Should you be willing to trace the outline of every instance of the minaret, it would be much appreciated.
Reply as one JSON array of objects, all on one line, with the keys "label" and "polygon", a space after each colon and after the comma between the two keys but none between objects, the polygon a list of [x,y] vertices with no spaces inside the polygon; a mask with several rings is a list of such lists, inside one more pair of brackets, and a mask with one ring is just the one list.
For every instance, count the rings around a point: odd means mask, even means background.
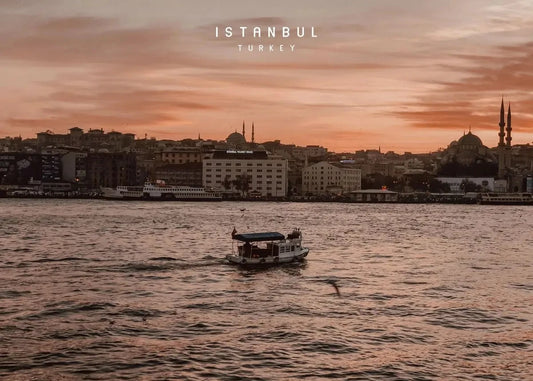
[{"label": "minaret", "polygon": [[499,136],[498,151],[498,178],[503,179],[505,174],[505,145],[504,140],[505,132],[504,134],[505,121],[503,97],[502,98],[500,113],[500,120],[499,124],[500,130],[498,136]]},{"label": "minaret", "polygon": [[505,119],[504,110],[503,96],[502,99],[500,113],[500,120],[499,125],[500,129],[499,136],[499,142],[498,146],[505,146],[504,139],[505,134],[504,131],[505,124],[504,117]]},{"label": "minaret", "polygon": [[245,139],[245,123],[243,119],[242,134]]},{"label": "minaret", "polygon": [[252,122],[252,133],[251,142],[254,143],[254,122]]},{"label": "minaret", "polygon": [[511,132],[512,129],[511,124],[511,113],[510,102],[509,104],[507,118],[507,126],[506,130],[507,134],[506,139],[506,143],[507,147],[511,147],[511,139],[512,141]]}]

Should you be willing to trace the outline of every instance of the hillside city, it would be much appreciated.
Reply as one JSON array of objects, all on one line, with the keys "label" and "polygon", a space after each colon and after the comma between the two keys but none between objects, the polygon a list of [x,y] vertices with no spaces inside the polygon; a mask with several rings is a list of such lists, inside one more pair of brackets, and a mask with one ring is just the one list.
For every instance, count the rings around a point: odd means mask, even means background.
[{"label": "hillside city", "polygon": [[226,198],[293,199],[302,198],[331,199],[359,193],[359,197],[376,197],[375,193],[406,194],[448,194],[474,192],[532,192],[533,162],[533,144],[511,144],[511,115],[509,107],[506,121],[502,100],[499,129],[495,128],[494,141],[486,145],[469,130],[447,145],[446,149],[423,154],[383,152],[379,149],[370,149],[344,153],[329,152],[327,148],[316,145],[299,146],[275,141],[255,142],[253,123],[249,139],[246,134],[246,126],[243,121],[242,132],[233,132],[223,141],[204,139],[160,140],[153,138],[136,138],[135,134],[73,127],[65,135],[48,131],[37,133],[36,138],[6,137],[0,139],[0,190],[1,194],[75,196],[97,195],[101,187],[116,187],[120,185],[141,185],[148,181],[207,188],[220,191]]}]

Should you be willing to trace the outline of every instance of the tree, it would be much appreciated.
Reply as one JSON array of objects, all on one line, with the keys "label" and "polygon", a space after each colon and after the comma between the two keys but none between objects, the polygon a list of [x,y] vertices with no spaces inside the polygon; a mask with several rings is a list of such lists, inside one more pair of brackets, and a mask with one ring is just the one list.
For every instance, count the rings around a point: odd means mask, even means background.
[{"label": "tree", "polygon": [[247,174],[243,174],[241,175],[237,175],[235,180],[232,181],[233,184],[235,188],[236,189],[242,193],[240,194],[244,196],[248,193],[250,186],[251,179]]},{"label": "tree", "polygon": [[476,184],[473,182],[467,179],[465,179],[461,182],[460,187],[460,189],[464,191],[463,192],[467,193],[468,192],[480,192],[481,190],[481,186]]},{"label": "tree", "polygon": [[228,175],[226,175],[222,184],[225,190],[231,190],[233,187],[233,183],[230,179],[230,176]]}]

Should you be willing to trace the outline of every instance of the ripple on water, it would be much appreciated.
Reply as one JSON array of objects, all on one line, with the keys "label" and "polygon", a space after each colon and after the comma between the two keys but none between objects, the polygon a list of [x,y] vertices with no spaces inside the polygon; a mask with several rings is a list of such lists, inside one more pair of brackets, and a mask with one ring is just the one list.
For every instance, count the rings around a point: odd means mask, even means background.
[{"label": "ripple on water", "polygon": [[[485,379],[520,380],[529,378],[532,327],[529,318],[531,279],[529,263],[533,222],[528,209],[449,205],[408,205],[289,203],[119,203],[96,200],[7,200],[2,201],[3,218],[0,227],[0,337],[0,377],[14,380],[41,379],[219,379],[223,380],[298,379],[380,380]],[[230,236],[234,225],[240,231],[287,231],[299,225],[312,252],[304,263],[263,270],[251,270],[228,266],[222,258],[232,250]],[[335,280],[340,288],[340,297],[328,282]]]}]

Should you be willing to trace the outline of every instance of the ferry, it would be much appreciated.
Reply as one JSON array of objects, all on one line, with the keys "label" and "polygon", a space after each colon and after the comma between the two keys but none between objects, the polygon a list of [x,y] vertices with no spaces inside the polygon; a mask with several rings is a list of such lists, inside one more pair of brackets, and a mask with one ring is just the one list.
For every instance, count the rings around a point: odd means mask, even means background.
[{"label": "ferry", "polygon": [[533,205],[533,195],[530,193],[481,193],[478,202],[485,205]]},{"label": "ferry", "polygon": [[299,229],[295,229],[285,237],[283,234],[276,232],[266,232],[237,234],[235,228],[232,234],[233,242],[238,241],[237,245],[232,244],[232,253],[227,255],[226,258],[231,264],[237,264],[243,266],[250,266],[273,265],[298,261],[302,261],[309,253],[309,248],[302,247],[302,234]]},{"label": "ferry", "polygon": [[101,187],[102,197],[106,199],[125,200],[165,200],[188,201],[219,201],[223,199],[219,192],[201,187],[177,186],[166,185],[161,182],[155,184],[147,183],[143,186],[118,186],[115,188]]}]

